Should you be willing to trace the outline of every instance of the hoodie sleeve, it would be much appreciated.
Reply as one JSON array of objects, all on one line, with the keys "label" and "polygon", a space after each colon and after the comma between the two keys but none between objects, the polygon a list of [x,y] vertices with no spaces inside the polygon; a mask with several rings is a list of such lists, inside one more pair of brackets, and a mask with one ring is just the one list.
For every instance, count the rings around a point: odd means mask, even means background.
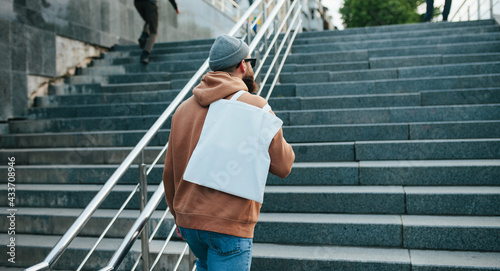
[{"label": "hoodie sleeve", "polygon": [[295,155],[291,145],[287,143],[283,136],[283,131],[281,127],[278,132],[274,137],[270,145],[269,149],[270,159],[271,157],[270,169],[269,171],[273,174],[281,178],[285,178],[290,174],[295,157]]},{"label": "hoodie sleeve", "polygon": [[176,215],[173,206],[173,202],[175,193],[174,176],[173,160],[172,153],[172,142],[171,138],[172,136],[172,132],[169,137],[167,151],[162,179],[164,185],[166,202],[169,207],[171,212],[175,219]]}]

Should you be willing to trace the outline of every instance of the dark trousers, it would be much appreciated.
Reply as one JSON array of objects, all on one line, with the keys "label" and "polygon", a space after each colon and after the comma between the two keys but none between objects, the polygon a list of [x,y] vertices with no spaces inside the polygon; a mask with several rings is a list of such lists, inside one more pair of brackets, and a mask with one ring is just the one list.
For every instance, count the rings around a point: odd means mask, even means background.
[{"label": "dark trousers", "polygon": [[[431,20],[433,16],[434,6],[434,0],[426,0],[427,6],[427,10],[425,18],[426,21],[430,21]],[[445,0],[445,3],[443,13],[442,12],[443,17],[443,21],[447,21],[451,6],[451,0]]]},{"label": "dark trousers", "polygon": [[135,0],[134,4],[137,10],[145,22],[143,32],[147,34],[147,38],[144,50],[150,53],[151,52],[157,37],[158,23],[158,8],[157,4],[149,1],[145,1]]}]

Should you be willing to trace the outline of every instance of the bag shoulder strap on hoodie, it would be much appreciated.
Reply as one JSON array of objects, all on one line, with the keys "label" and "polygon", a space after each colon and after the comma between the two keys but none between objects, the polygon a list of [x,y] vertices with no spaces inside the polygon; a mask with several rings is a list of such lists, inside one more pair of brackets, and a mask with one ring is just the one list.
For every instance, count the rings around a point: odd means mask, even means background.
[{"label": "bag shoulder strap on hoodie", "polygon": [[240,96],[246,92],[247,91],[241,90],[237,92],[231,97],[230,101],[231,100],[232,101],[236,101]]},{"label": "bag shoulder strap on hoodie", "polygon": [[[238,98],[245,93],[247,92],[243,90],[241,90],[237,92],[231,97],[231,99],[229,100],[233,101],[237,101]],[[267,112],[271,111],[271,106],[270,108],[269,104],[267,104],[261,109],[265,112]]]}]

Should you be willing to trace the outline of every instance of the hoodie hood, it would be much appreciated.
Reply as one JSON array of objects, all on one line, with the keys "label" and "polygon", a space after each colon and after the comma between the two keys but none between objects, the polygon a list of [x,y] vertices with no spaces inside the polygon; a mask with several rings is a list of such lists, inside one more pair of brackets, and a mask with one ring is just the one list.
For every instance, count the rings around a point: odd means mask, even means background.
[{"label": "hoodie hood", "polygon": [[196,100],[200,105],[205,107],[216,101],[226,97],[241,90],[248,91],[248,88],[245,84],[241,78],[231,76],[231,75],[225,72],[209,72],[204,75],[199,85],[193,89],[193,94]]}]

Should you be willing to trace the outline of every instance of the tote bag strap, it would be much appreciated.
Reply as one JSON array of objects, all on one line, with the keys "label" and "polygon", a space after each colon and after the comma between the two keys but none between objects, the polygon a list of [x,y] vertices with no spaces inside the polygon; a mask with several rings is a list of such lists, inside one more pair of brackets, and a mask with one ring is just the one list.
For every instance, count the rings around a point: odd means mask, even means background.
[{"label": "tote bag strap", "polygon": [[[231,98],[230,100],[233,101],[237,101],[238,98],[245,93],[247,92],[243,90],[239,90],[241,91],[236,92]],[[268,112],[272,110],[269,104],[267,104],[261,109],[265,112]]]},{"label": "tote bag strap", "polygon": [[247,91],[241,90],[237,92],[231,97],[230,101],[231,100],[232,101],[236,101],[240,96],[246,92]]}]

